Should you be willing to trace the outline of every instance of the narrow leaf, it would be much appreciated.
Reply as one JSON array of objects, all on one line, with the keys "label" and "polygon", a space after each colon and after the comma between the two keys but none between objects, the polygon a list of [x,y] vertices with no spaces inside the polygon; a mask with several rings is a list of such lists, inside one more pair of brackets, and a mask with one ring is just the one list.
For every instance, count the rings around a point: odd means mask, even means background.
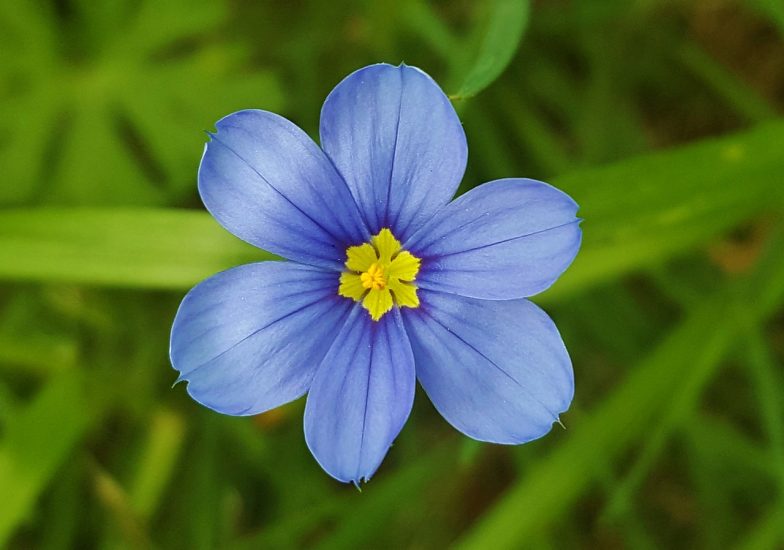
[{"label": "narrow leaf", "polygon": [[118,286],[186,289],[211,274],[242,263],[275,258],[241,241],[223,229],[205,212],[176,210],[117,209],[38,209],[3,211],[0,215],[0,279],[60,281]]},{"label": "narrow leaf", "polygon": [[79,442],[88,425],[90,409],[84,406],[84,396],[79,378],[71,371],[52,379],[27,408],[22,410],[7,423],[4,436],[0,442],[0,486],[2,494],[0,501],[0,548],[4,545],[10,535],[28,515],[37,498]]},{"label": "narrow leaf", "polygon": [[130,505],[137,515],[146,519],[152,517],[160,502],[161,498],[173,475],[183,446],[186,428],[184,420],[177,414],[169,410],[163,409],[156,412],[152,417],[144,449],[138,461],[137,472],[129,491]]},{"label": "narrow leaf", "polygon": [[450,98],[454,100],[467,99],[479,93],[499,77],[512,59],[522,38],[529,17],[529,0],[494,0],[487,32],[481,45],[478,57],[458,91]]},{"label": "narrow leaf", "polygon": [[572,173],[555,179],[554,184],[569,193],[580,205],[579,215],[583,218],[583,246],[575,262],[545,296],[552,299],[641,268],[653,266],[700,244],[763,211],[780,209],[784,203],[784,188],[781,184],[784,161],[780,146],[784,138],[784,123],[778,120],[732,136],[707,140],[675,149],[645,155],[606,166]]}]

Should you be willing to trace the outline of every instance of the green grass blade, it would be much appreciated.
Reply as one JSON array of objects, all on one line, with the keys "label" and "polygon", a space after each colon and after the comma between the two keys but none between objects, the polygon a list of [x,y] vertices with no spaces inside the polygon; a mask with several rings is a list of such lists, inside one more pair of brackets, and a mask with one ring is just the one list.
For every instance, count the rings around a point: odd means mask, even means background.
[{"label": "green grass blade", "polygon": [[48,519],[40,544],[41,550],[68,550],[76,546],[75,540],[78,533],[79,525],[84,513],[84,494],[82,487],[84,481],[84,461],[74,460],[61,469],[48,490],[49,496],[45,513]]},{"label": "green grass blade", "polygon": [[782,401],[784,386],[781,379],[780,366],[776,364],[773,353],[760,330],[750,323],[747,329],[746,345],[744,349],[756,389],[757,399],[767,435],[774,464],[776,464],[780,498],[784,501],[784,407]]},{"label": "green grass blade", "polygon": [[220,227],[206,212],[178,210],[124,209],[36,209],[32,210],[11,210],[0,212],[0,279],[77,282],[81,283],[148,288],[187,288],[212,274],[238,264],[276,258],[239,240]]},{"label": "green grass blade", "polygon": [[130,505],[137,515],[144,519],[151,518],[156,511],[162,495],[174,474],[177,461],[181,453],[185,437],[186,428],[183,418],[172,411],[164,409],[156,412],[151,419],[149,431],[142,455],[138,461],[138,470],[129,490]]},{"label": "green grass blade", "polygon": [[[619,521],[629,510],[633,500],[650,469],[654,466],[671,435],[680,425],[690,419],[705,387],[716,373],[721,363],[715,359],[721,355],[729,335],[725,334],[721,340],[710,340],[710,344],[704,344],[704,352],[683,373],[683,377],[668,398],[668,408],[663,411],[651,432],[646,435],[644,446],[637,459],[627,475],[611,494],[610,500],[602,514],[602,521]],[[707,345],[718,346],[715,350],[707,349]]]},{"label": "green grass blade", "polygon": [[747,121],[755,123],[774,118],[776,114],[776,109],[753,88],[737,77],[698,46],[686,43],[677,54],[678,60],[688,68],[695,76],[703,81],[715,94],[726,102],[728,106],[744,117]]},{"label": "green grass blade", "polygon": [[772,507],[766,516],[761,520],[757,524],[750,534],[745,537],[738,546],[738,550],[774,550],[781,547],[781,545],[784,541],[784,530],[781,525],[784,525],[784,499],[776,506]]},{"label": "green grass blade", "polygon": [[784,37],[784,5],[778,0],[753,0],[748,4],[757,11],[766,16],[771,23],[776,26],[781,36]]},{"label": "green grass blade", "polygon": [[494,0],[488,28],[477,59],[457,92],[450,97],[454,100],[460,100],[469,98],[479,93],[499,77],[512,59],[523,36],[529,16],[529,2],[525,0]]},{"label": "green grass blade", "polygon": [[118,546],[120,540],[124,540],[127,547],[138,548],[151,548],[152,544],[143,522],[135,513],[131,506],[129,497],[120,483],[108,472],[94,460],[90,463],[93,491],[98,501],[108,514],[111,521],[103,524],[104,547],[114,548]]},{"label": "green grass blade", "polygon": [[80,380],[73,372],[67,372],[52,379],[40,392],[31,404],[8,422],[4,435],[0,443],[0,485],[2,492],[0,503],[0,548],[16,528],[26,519],[39,495],[79,442],[88,425],[90,409],[84,406],[85,401]]},{"label": "green grass blade", "polygon": [[776,121],[727,137],[708,140],[676,149],[649,154],[595,169],[580,171],[555,179],[554,184],[572,195],[581,207],[578,214],[586,220],[582,224],[584,235],[583,246],[575,262],[546,295],[548,299],[553,299],[635,270],[656,265],[702,243],[762,211],[781,208],[784,201],[784,188],[781,184],[784,161],[780,145],[784,139],[784,122]]}]

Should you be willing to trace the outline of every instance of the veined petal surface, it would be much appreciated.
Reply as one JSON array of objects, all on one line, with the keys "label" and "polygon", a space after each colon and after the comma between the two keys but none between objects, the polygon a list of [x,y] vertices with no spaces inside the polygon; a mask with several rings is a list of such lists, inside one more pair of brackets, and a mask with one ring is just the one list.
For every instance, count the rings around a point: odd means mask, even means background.
[{"label": "veined petal surface", "polygon": [[322,108],[320,126],[321,145],[342,175],[358,203],[372,234],[388,226],[398,239],[404,240],[452,198],[464,174],[467,156],[467,146],[463,128],[450,102],[439,87],[427,74],[413,67],[376,64],[359,70],[346,77],[328,96]]},{"label": "veined petal surface", "polygon": [[217,131],[205,148],[199,171],[199,191],[206,208],[226,229],[249,243],[289,259],[312,265],[341,270],[347,246],[366,241],[369,235],[349,189],[322,150],[299,127],[282,117],[262,110],[245,110],[227,116],[216,124]]},{"label": "veined petal surface", "polygon": [[308,389],[317,367],[328,350],[353,304],[337,295],[337,278],[335,273],[290,262],[265,262],[241,266],[219,273],[196,286],[185,297],[177,313],[172,329],[170,351],[172,364],[180,373],[180,379],[188,381],[187,391],[198,402],[221,413],[233,415],[250,415],[266,411],[302,396]]},{"label": "veined petal surface", "polygon": [[375,323],[359,305],[355,305],[350,316],[319,367],[308,395],[304,420],[306,441],[311,451],[321,466],[331,475],[341,481],[358,483],[362,480],[367,481],[377,469],[408,417],[413,403],[415,388],[415,373],[413,356],[399,311],[395,309]]},{"label": "veined petal surface", "polygon": [[402,310],[416,363],[417,377],[436,408],[447,421],[464,434],[478,440],[506,444],[519,444],[538,438],[547,433],[560,414],[568,409],[573,396],[573,375],[571,362],[557,329],[546,313],[525,299],[501,301],[479,300],[444,293],[421,290],[421,308]]},{"label": "veined petal surface", "polygon": [[421,287],[482,299],[503,300],[532,296],[548,288],[572,262],[579,249],[582,234],[576,214],[578,206],[568,195],[550,185],[530,179],[502,179],[483,184],[450,203],[405,243],[405,247],[423,261],[416,283]]}]

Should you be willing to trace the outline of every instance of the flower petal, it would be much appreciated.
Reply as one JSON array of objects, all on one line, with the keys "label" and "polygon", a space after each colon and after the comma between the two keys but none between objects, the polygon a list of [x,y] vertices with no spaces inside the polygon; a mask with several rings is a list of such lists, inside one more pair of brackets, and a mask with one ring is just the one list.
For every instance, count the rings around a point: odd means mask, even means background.
[{"label": "flower petal", "polygon": [[345,266],[349,269],[358,272],[363,272],[368,270],[372,264],[378,261],[378,256],[374,247],[370,243],[365,243],[361,245],[349,247],[346,253],[347,259]]},{"label": "flower petal", "polygon": [[329,95],[322,109],[320,127],[321,144],[344,178],[357,200],[371,232],[375,233],[384,227],[390,227],[397,238],[403,240],[452,198],[464,173],[467,156],[467,147],[463,128],[451,104],[439,87],[427,74],[413,67],[379,64],[363,68],[346,77]]},{"label": "flower petal", "polygon": [[396,304],[400,307],[418,307],[420,304],[419,299],[416,292],[418,287],[412,284],[400,281],[396,279],[391,279],[388,284],[388,287],[390,291],[394,296]]},{"label": "flower petal", "polygon": [[581,240],[580,219],[575,217],[578,206],[568,195],[545,183],[526,179],[503,179],[483,184],[455,200],[437,214],[432,221],[414,235],[404,246],[423,261],[416,282],[420,287],[484,299],[499,300],[520,298],[534,295],[548,288],[570,264],[578,252]]},{"label": "flower petal", "polygon": [[388,228],[384,228],[376,235],[372,237],[373,244],[378,251],[378,258],[385,263],[390,262],[392,258],[401,248],[401,243],[396,239]]},{"label": "flower petal", "polygon": [[343,272],[340,276],[340,282],[338,291],[339,295],[357,301],[361,300],[367,290],[363,285],[360,275],[349,272]]},{"label": "flower petal", "polygon": [[391,310],[393,306],[393,301],[389,288],[385,288],[381,289],[370,289],[362,302],[363,307],[367,310],[374,321],[378,321],[382,316]]},{"label": "flower petal", "polygon": [[415,377],[413,356],[399,312],[395,310],[374,323],[361,307],[357,305],[319,367],[308,395],[304,419],[307,444],[320,465],[331,475],[341,481],[358,483],[362,480],[368,480],[378,467],[409,416],[414,398]]},{"label": "flower petal", "polygon": [[216,124],[217,132],[206,146],[199,170],[199,190],[205,206],[225,228],[249,243],[292,260],[340,270],[345,259],[345,251],[349,245],[365,241],[369,237],[354,200],[345,183],[322,151],[301,129],[280,116],[260,110],[247,110],[228,115]]},{"label": "flower petal", "polygon": [[387,270],[387,276],[406,281],[412,281],[415,279],[420,267],[420,260],[407,251],[401,251],[391,262]]},{"label": "flower petal", "polygon": [[416,363],[417,377],[436,408],[451,425],[472,438],[496,443],[517,444],[541,437],[549,431],[558,414],[567,410],[573,396],[573,374],[570,360],[559,333],[547,314],[527,300],[491,301],[471,299],[449,294],[420,290],[421,308],[402,310]]},{"label": "flower petal", "polygon": [[171,334],[170,355],[174,368],[180,372],[180,380],[188,380],[188,393],[198,402],[221,413],[235,415],[257,414],[298,398],[307,391],[318,364],[322,360],[353,303],[336,295],[338,278],[335,273],[288,262],[263,262],[234,268],[211,277],[195,287],[186,295],[176,315]]}]

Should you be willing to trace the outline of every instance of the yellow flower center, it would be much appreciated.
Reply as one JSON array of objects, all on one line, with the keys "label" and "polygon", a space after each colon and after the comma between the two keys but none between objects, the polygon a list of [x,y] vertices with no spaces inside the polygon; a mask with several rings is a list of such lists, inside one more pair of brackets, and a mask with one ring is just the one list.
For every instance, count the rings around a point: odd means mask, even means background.
[{"label": "yellow flower center", "polygon": [[347,270],[341,274],[338,294],[361,303],[373,320],[377,321],[395,305],[399,307],[418,307],[417,285],[413,284],[420,267],[420,260],[407,251],[403,250],[401,244],[388,228],[384,228],[367,243],[349,247],[346,252],[347,259],[345,263]]},{"label": "yellow flower center", "polygon": [[386,284],[386,279],[384,276],[384,269],[380,264],[375,263],[370,266],[368,270],[360,275],[360,277],[363,287],[367,289],[376,290],[385,288]]}]

